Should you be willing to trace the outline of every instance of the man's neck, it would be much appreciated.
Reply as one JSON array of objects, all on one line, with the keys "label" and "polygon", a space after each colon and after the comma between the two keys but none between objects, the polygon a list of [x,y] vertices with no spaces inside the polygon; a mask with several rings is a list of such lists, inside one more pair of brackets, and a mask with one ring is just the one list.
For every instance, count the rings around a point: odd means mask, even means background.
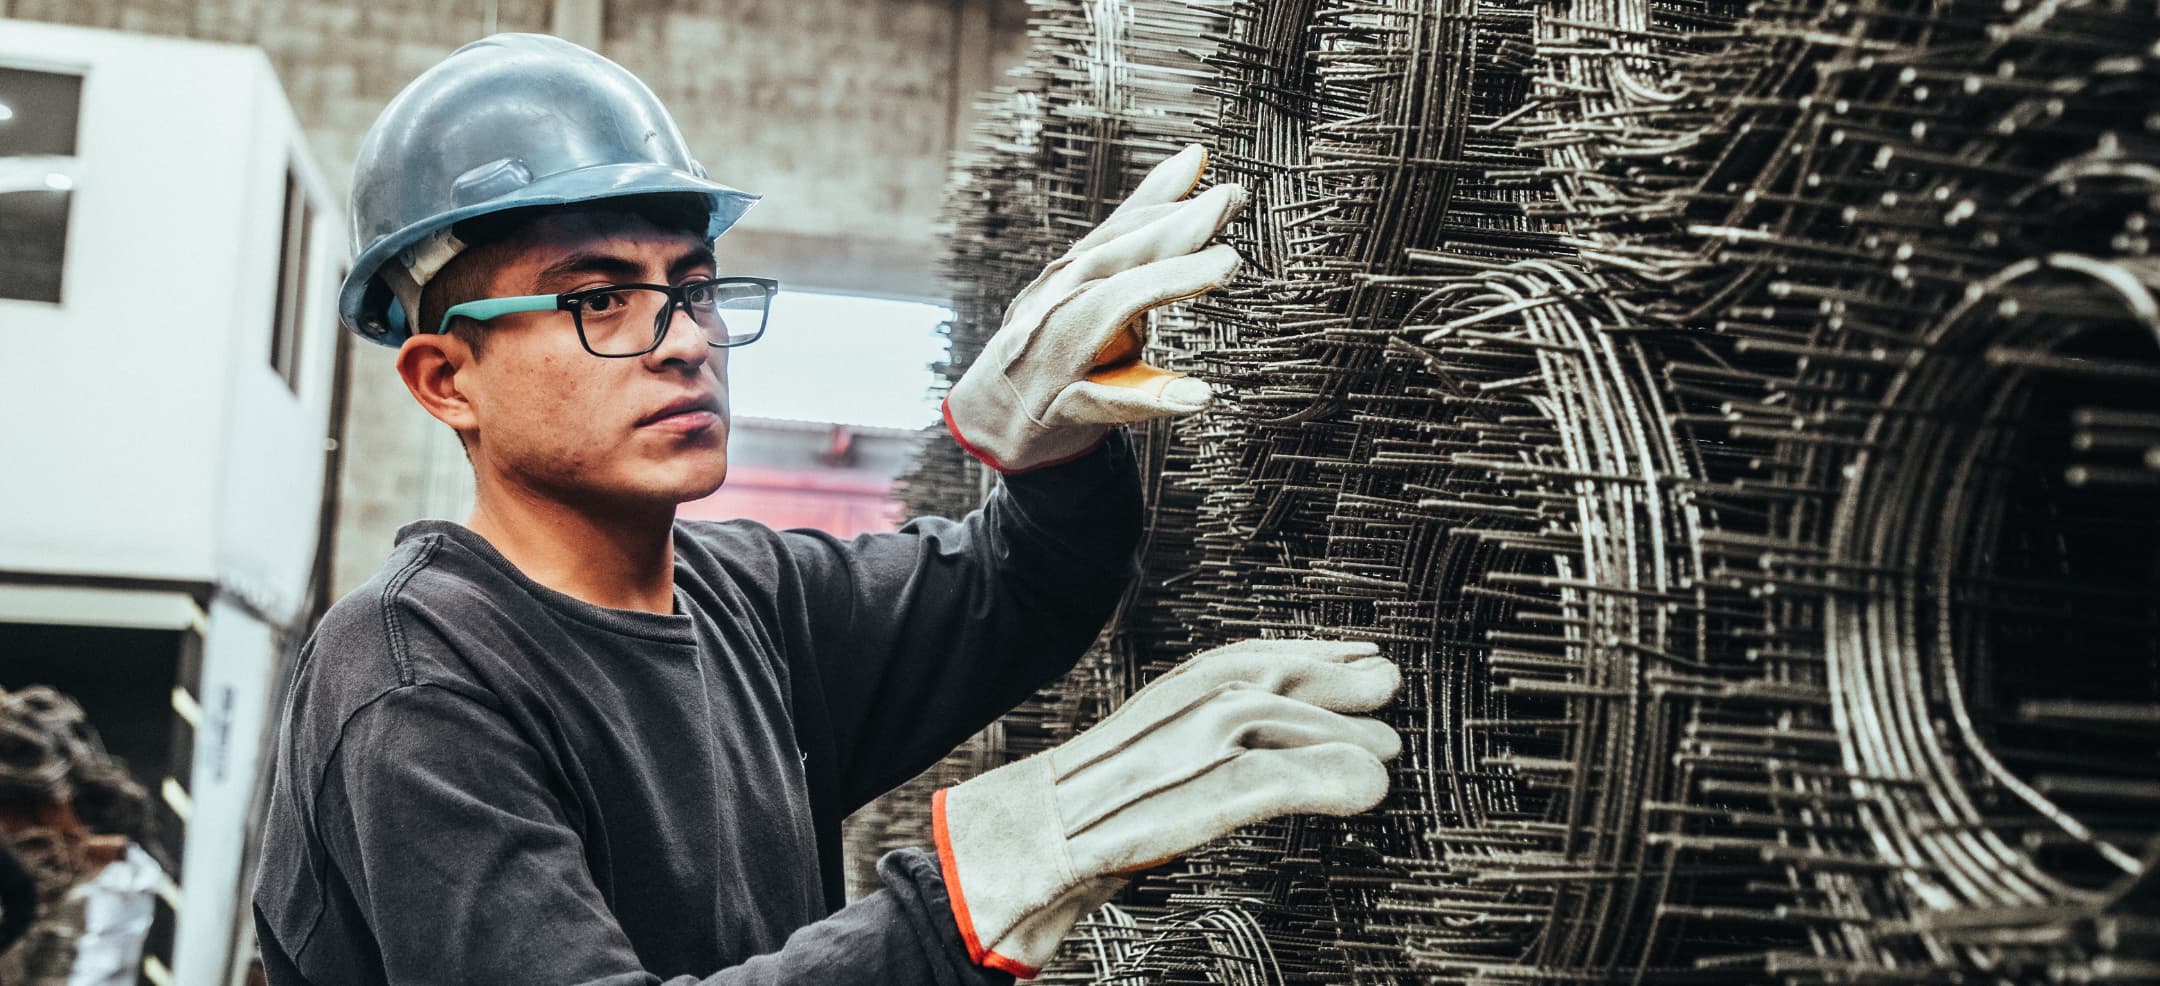
[{"label": "man's neck", "polygon": [[547,587],[598,606],[665,614],[673,611],[673,506],[637,511],[597,511],[583,509],[522,490],[512,490],[496,484],[482,484],[467,524],[527,576]]}]

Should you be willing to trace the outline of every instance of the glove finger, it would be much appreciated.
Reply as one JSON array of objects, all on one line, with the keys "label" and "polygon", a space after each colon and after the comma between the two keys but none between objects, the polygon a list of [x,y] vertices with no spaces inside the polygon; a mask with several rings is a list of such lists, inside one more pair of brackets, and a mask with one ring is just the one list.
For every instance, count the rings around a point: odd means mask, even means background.
[{"label": "glove finger", "polygon": [[1230,762],[1227,781],[1239,791],[1250,791],[1248,815],[1259,814],[1255,821],[1296,813],[1314,813],[1340,816],[1356,814],[1376,807],[1386,796],[1391,782],[1386,767],[1373,753],[1353,743],[1343,742],[1276,750],[1257,750]]},{"label": "glove finger", "polygon": [[1176,711],[1154,727],[1119,745],[1105,746],[1077,739],[1050,752],[1060,817],[1069,837],[1145,798],[1219,770],[1225,762],[1263,750],[1279,750],[1349,743],[1382,760],[1398,756],[1402,742],[1394,729],[1374,719],[1347,716],[1283,696],[1235,687],[1214,692],[1196,706]]},{"label": "glove finger", "polygon": [[1062,389],[1043,416],[1044,423],[1053,426],[1081,424],[1115,425],[1191,414],[1207,407],[1213,393],[1203,381],[1143,364],[1134,364],[1134,372],[1120,371],[1120,375],[1082,380]]},{"label": "glove finger", "polygon": [[[1121,342],[1117,334],[1130,331],[1126,323],[1147,311],[1174,301],[1195,297],[1227,283],[1242,262],[1235,249],[1223,243],[1196,252],[1174,256],[1122,271],[1086,286],[1043,316],[1043,330],[1029,342],[1030,358],[1051,357],[1044,372],[1063,373],[1066,380],[1077,379],[1096,367],[1106,349]],[[1056,352],[1041,352],[1047,346]]]},{"label": "glove finger", "polygon": [[1058,753],[1059,769],[1076,771],[1107,758],[1127,744],[1144,741],[1150,734],[1167,732],[1185,735],[1189,742],[1206,744],[1221,733],[1192,728],[1193,714],[1229,697],[1231,710],[1250,709],[1253,695],[1271,695],[1333,712],[1367,712],[1389,703],[1400,688],[1401,674],[1394,662],[1376,656],[1347,664],[1249,657],[1187,665],[1182,673],[1166,675],[1137,692],[1097,726],[1070,740]]},{"label": "glove finger", "polygon": [[1068,248],[1067,256],[1078,253],[1158,221],[1189,206],[1187,201],[1175,201],[1123,209],[1106,218],[1096,227]]},{"label": "glove finger", "polygon": [[[1275,662],[1255,668],[1248,674],[1258,679],[1255,684],[1290,698],[1340,712],[1365,712],[1384,706],[1394,699],[1401,686],[1400,668],[1392,661],[1383,657],[1370,657],[1346,664],[1319,662],[1284,663]],[[1259,664],[1254,658],[1241,659]],[[1243,670],[1238,668],[1225,668],[1229,671]]]},{"label": "glove finger", "polygon": [[1252,751],[1186,783],[1136,800],[1068,842],[1071,858],[1081,872],[1117,872],[1184,853],[1245,826],[1273,818],[1302,813],[1348,815],[1368,810],[1384,800],[1389,786],[1389,773],[1376,756],[1356,744],[1344,742],[1286,749]]},{"label": "glove finger", "polygon": [[1188,667],[1191,663],[1221,655],[1260,654],[1293,654],[1311,660],[1344,663],[1379,655],[1378,645],[1370,641],[1328,640],[1304,638],[1254,638],[1234,642],[1195,654],[1183,667]]},{"label": "glove finger", "polygon": [[1402,740],[1395,729],[1376,719],[1347,715],[1292,697],[1251,688],[1230,688],[1222,691],[1145,742],[1206,759],[1212,750],[1225,754],[1238,750],[1283,749],[1346,742],[1359,746],[1381,759],[1391,759],[1400,753]]},{"label": "glove finger", "polygon": [[1382,760],[1391,760],[1401,753],[1401,737],[1392,726],[1373,718],[1348,716],[1314,705],[1277,696],[1268,696],[1275,700],[1265,715],[1232,723],[1230,741],[1248,750],[1284,750],[1336,742],[1349,742],[1366,750]]},{"label": "glove finger", "polygon": [[1248,197],[1243,186],[1232,183],[1214,186],[1194,198],[1178,203],[1140,224],[1092,244],[1085,250],[1070,256],[1066,275],[1088,280],[1109,276],[1162,259],[1192,253],[1217,235],[1222,226],[1240,210]]},{"label": "glove finger", "polygon": [[1209,689],[1236,682],[1340,712],[1362,712],[1381,707],[1393,699],[1401,685],[1401,674],[1395,663],[1383,657],[1368,656],[1349,661],[1318,659],[1293,651],[1248,649],[1240,651],[1210,652],[1157,679],[1126,703],[1133,706],[1152,689],[1177,693],[1150,700],[1180,704]]},{"label": "glove finger", "polygon": [[[1096,353],[1092,361],[1095,368],[1087,372],[1085,382],[1103,386],[1140,392],[1164,402],[1165,408],[1145,415],[1151,417],[1195,412],[1212,400],[1213,392],[1206,384],[1180,373],[1155,366],[1145,361],[1143,354],[1147,336],[1147,319],[1133,318]],[[1132,419],[1120,418],[1116,423]]]},{"label": "glove finger", "polygon": [[1125,367],[1109,368],[1091,372],[1086,382],[1126,390],[1139,390],[1154,396],[1164,409],[1175,415],[1189,414],[1205,408],[1214,399],[1214,391],[1208,384],[1189,375],[1159,368],[1143,362],[1136,362]]},{"label": "glove finger", "polygon": [[[1204,204],[1197,210],[1193,209],[1195,198],[1122,208],[1105,219],[1086,235],[1071,245],[1066,252],[1067,256],[1080,253],[1147,226],[1163,221],[1165,217],[1184,214],[1199,215],[1216,210],[1217,206]],[[1214,194],[1232,199],[1214,220],[1215,231],[1240,214],[1249,197],[1249,191],[1239,182],[1224,182],[1214,188],[1232,188],[1237,191]]]},{"label": "glove finger", "polygon": [[[1067,254],[1045,267],[1038,277],[1016,295],[1005,311],[1002,324],[1008,327],[1032,327],[1093,283],[1168,258],[1192,254],[1211,237],[1223,219],[1208,211],[1220,208],[1225,197],[1210,189],[1210,197],[1163,207],[1168,211],[1156,213],[1147,225],[1122,232],[1114,241],[1095,248]],[[1235,188],[1235,195],[1242,196],[1243,188]]]},{"label": "glove finger", "polygon": [[1068,248],[1068,255],[1084,250],[1153,220],[1177,205],[1196,187],[1207,163],[1208,155],[1203,145],[1189,144],[1182,150],[1156,165],[1104,221]]},{"label": "glove finger", "polygon": [[1210,156],[1204,145],[1192,143],[1154,166],[1113,212],[1113,216],[1131,210],[1157,204],[1177,201],[1190,193],[1204,173]]},{"label": "glove finger", "polygon": [[1375,643],[1360,641],[1317,640],[1304,638],[1247,639],[1200,652],[1160,676],[1146,687],[1151,688],[1203,667],[1213,667],[1214,663],[1241,657],[1286,656],[1317,662],[1347,663],[1377,656],[1379,651]]},{"label": "glove finger", "polygon": [[1402,674],[1391,660],[1373,655],[1368,643],[1304,640],[1248,641],[1204,653],[1162,675],[1126,700],[1100,723],[1066,743],[1057,755],[1061,769],[1078,770],[1151,733],[1180,728],[1190,712],[1235,693],[1234,701],[1246,701],[1251,694],[1272,694],[1338,712],[1366,712],[1388,703],[1400,688]]}]

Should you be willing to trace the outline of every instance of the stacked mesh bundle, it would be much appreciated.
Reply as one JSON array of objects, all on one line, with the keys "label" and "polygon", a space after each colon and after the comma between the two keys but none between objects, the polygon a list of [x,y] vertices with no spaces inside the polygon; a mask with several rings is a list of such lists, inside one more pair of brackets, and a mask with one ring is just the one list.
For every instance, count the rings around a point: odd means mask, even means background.
[{"label": "stacked mesh bundle", "polygon": [[[1140,580],[1098,653],[1010,721],[1002,757],[1053,743],[1195,648],[1251,635],[1315,634],[1376,641],[1406,669],[1395,791],[1375,814],[1259,825],[1151,874],[1069,940],[1056,982],[2145,982],[2160,976],[2160,268],[2148,242],[2160,179],[2160,20],[2127,4],[1336,0],[1038,2],[1035,101],[991,131],[955,204],[955,256],[997,252],[1031,275],[1189,125],[1255,197],[1231,237],[1252,263],[1236,285],[1154,325],[1163,360],[1214,382],[1224,399],[1205,416],[1143,433],[1153,517]],[[1089,110],[1135,57],[1114,25],[1178,23],[1220,18],[1193,100],[1151,90],[1166,128],[1131,135]],[[955,284],[990,314],[954,323],[956,372],[1014,289],[954,265]],[[930,452],[916,480],[966,494],[910,501],[924,512],[964,511],[982,489],[971,467]],[[1048,208],[1043,227],[975,232],[988,173],[1027,193],[994,208]],[[1017,154],[989,149],[1017,132],[1040,135]]]},{"label": "stacked mesh bundle", "polygon": [[[1162,5],[1157,17],[1136,16],[1124,2],[1038,4],[1031,29],[1038,40],[1028,59],[977,105],[981,119],[969,146],[957,154],[942,221],[950,247],[941,267],[953,294],[954,318],[943,328],[950,342],[949,362],[937,368],[948,385],[959,377],[998,328],[1011,298],[1114,208],[1149,169],[1201,136],[1195,122],[1214,109],[1214,99],[1197,88],[1208,76],[1201,58],[1225,20],[1214,4]],[[875,855],[892,848],[930,844],[930,793],[984,770],[1054,746],[1099,718],[1139,685],[1147,639],[1182,632],[1175,621],[1152,615],[1162,599],[1142,589],[1177,569],[1174,564],[1157,564],[1128,594],[1114,622],[1127,630],[1098,642],[1069,675],[966,743],[938,766],[852,815],[846,825],[851,887],[873,889]],[[910,515],[960,516],[980,504],[995,475],[964,453],[938,428],[900,484],[898,497]],[[1150,478],[1150,535],[1191,508],[1177,506],[1178,492],[1161,488],[1167,457],[1185,453],[1161,430],[1136,429],[1130,436]],[[1158,329],[1192,319],[1186,306],[1174,305],[1153,314]],[[1188,360],[1158,344],[1147,355],[1157,364],[1181,368]],[[1175,536],[1161,550],[1176,555]]]}]

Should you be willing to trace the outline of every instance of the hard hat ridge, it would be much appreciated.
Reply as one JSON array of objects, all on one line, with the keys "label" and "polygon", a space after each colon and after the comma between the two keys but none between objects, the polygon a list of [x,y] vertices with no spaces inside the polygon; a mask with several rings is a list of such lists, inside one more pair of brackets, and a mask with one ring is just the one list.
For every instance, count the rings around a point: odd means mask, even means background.
[{"label": "hard hat ridge", "polygon": [[706,202],[706,235],[717,239],[759,197],[710,180],[656,95],[633,75],[601,55],[561,39],[532,34],[499,34],[462,47],[422,74],[389,103],[364,137],[355,165],[351,197],[352,243],[357,259],[339,294],[340,318],[348,328],[373,341],[395,347],[411,332],[404,314],[416,304],[419,290],[464,246],[452,228],[459,222],[504,211],[666,193],[691,193]]}]

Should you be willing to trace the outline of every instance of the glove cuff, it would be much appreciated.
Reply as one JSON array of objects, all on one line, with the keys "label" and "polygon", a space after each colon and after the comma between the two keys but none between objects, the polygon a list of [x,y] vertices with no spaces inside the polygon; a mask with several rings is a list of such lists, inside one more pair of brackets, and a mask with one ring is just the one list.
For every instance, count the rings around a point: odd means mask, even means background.
[{"label": "glove cuff", "polygon": [[1038,756],[996,769],[955,787],[936,791],[932,799],[933,836],[953,915],[972,962],[1025,979],[1036,977],[1070,924],[1086,912],[1075,909],[1060,923],[1047,915],[1081,880],[1070,871],[1054,794],[1054,776],[1047,758]]},{"label": "glove cuff", "polygon": [[[1026,956],[1038,972],[1056,957],[1059,948],[1079,921],[1098,910],[1131,881],[1125,877],[1096,877],[1082,881],[1043,907],[1026,916],[1008,932],[999,947],[1001,952]],[[1018,979],[1032,979],[1036,973],[1013,973]],[[1013,971],[1009,966],[1004,971]]]},{"label": "glove cuff", "polygon": [[1110,429],[1107,425],[1040,426],[1029,418],[1016,400],[1000,400],[995,392],[1006,387],[1002,379],[971,386],[970,375],[955,384],[942,404],[942,413],[949,432],[962,449],[1002,474],[1015,474],[1056,465],[1082,458],[1099,447]]}]

